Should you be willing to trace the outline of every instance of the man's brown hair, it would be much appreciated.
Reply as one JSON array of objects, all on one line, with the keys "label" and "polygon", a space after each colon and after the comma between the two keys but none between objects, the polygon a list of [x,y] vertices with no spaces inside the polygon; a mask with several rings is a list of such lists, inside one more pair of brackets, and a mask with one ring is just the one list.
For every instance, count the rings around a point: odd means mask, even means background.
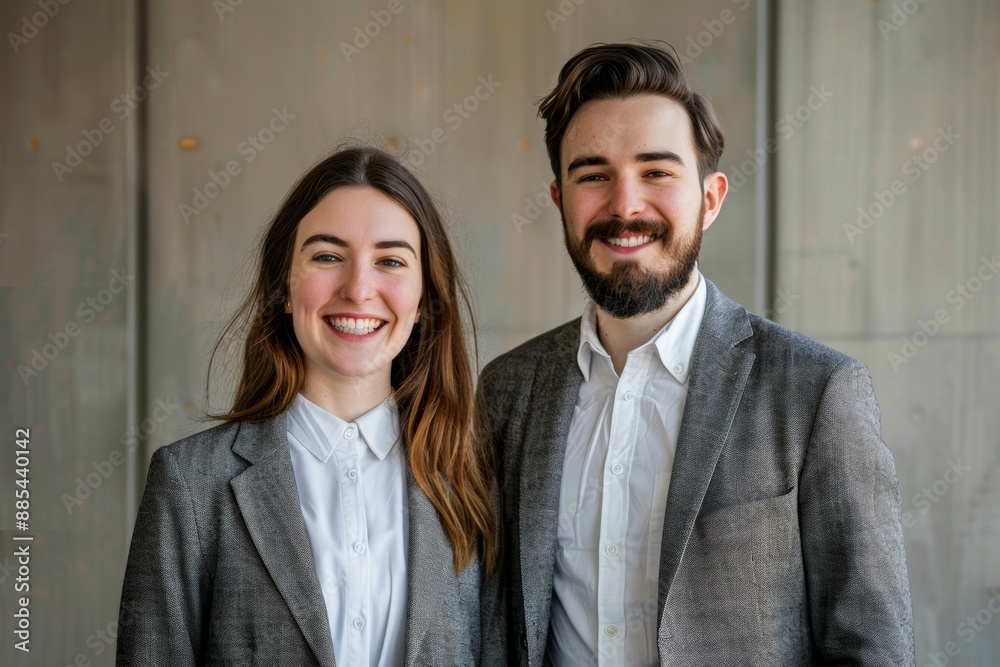
[{"label": "man's brown hair", "polygon": [[687,112],[692,124],[699,176],[702,180],[717,169],[724,147],[724,135],[718,115],[708,100],[690,87],[676,53],[651,43],[594,44],[577,53],[563,66],[554,89],[539,102],[539,116],[546,121],[545,142],[556,181],[561,185],[561,166],[560,153],[561,141],[575,113],[586,103],[593,100],[622,99],[643,95],[661,95],[679,103]]}]

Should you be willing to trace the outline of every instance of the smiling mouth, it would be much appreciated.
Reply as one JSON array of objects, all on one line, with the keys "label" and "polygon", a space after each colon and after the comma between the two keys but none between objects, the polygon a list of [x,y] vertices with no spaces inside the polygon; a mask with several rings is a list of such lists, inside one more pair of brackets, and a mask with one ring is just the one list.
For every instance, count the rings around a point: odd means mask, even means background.
[{"label": "smiling mouth", "polygon": [[656,236],[647,234],[640,236],[616,237],[604,238],[603,240],[610,245],[620,247],[635,247],[645,245],[656,239]]},{"label": "smiling mouth", "polygon": [[387,321],[370,318],[365,318],[325,317],[324,319],[330,327],[339,332],[348,334],[361,336],[370,334],[381,328]]}]

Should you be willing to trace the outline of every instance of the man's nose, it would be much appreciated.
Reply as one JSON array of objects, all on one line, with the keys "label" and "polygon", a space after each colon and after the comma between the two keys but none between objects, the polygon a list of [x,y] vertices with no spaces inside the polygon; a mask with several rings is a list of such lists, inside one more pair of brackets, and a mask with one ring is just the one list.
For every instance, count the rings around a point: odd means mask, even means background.
[{"label": "man's nose", "polygon": [[639,216],[645,211],[645,202],[641,190],[640,184],[629,178],[619,178],[614,181],[607,212],[612,216],[626,220]]}]

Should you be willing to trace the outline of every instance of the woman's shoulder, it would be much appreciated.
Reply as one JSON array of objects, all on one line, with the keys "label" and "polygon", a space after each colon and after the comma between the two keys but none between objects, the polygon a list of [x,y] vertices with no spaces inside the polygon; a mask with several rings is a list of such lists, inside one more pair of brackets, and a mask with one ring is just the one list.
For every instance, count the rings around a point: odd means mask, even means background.
[{"label": "woman's shoulder", "polygon": [[158,449],[153,455],[153,463],[166,464],[185,470],[194,469],[204,473],[212,470],[229,471],[232,466],[232,461],[236,456],[232,449],[241,430],[246,424],[238,421],[227,421],[190,435]]}]

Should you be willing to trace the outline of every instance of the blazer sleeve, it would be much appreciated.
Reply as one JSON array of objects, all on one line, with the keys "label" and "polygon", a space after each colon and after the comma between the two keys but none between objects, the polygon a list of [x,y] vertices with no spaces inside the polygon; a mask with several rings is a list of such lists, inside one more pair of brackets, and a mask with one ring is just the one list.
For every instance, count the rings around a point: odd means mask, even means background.
[{"label": "blazer sleeve", "polygon": [[497,411],[498,403],[495,399],[495,392],[488,391],[490,376],[488,371],[484,370],[477,387],[477,410],[482,413],[481,422],[486,429],[488,458],[492,463],[491,472],[493,488],[492,500],[495,520],[495,537],[499,546],[499,566],[497,574],[489,577],[484,566],[480,586],[480,624],[481,650],[479,663],[481,667],[505,667],[508,663],[507,653],[508,631],[508,609],[507,590],[509,583],[508,549],[505,544],[505,507],[503,497],[503,444],[501,432],[497,425]]},{"label": "blazer sleeve", "polygon": [[900,495],[892,456],[881,439],[879,413],[869,373],[864,365],[850,358],[834,369],[821,397],[807,449],[799,487],[800,524],[812,631],[820,664],[857,665],[915,665],[912,615],[901,521]]},{"label": "blazer sleeve", "polygon": [[507,632],[506,605],[507,569],[504,562],[503,533],[503,521],[500,484],[494,478],[493,506],[496,519],[496,538],[500,547],[500,571],[491,576],[486,573],[486,567],[482,568],[482,578],[480,584],[480,621],[481,655],[479,664],[483,667],[503,667],[508,664],[506,652]]},{"label": "blazer sleeve", "polygon": [[120,607],[116,662],[118,666],[170,665],[174,667],[197,666],[204,639],[203,632],[210,583],[205,566],[191,494],[175,457],[168,448],[161,448],[152,457],[145,490],[139,509],[127,562]]}]

